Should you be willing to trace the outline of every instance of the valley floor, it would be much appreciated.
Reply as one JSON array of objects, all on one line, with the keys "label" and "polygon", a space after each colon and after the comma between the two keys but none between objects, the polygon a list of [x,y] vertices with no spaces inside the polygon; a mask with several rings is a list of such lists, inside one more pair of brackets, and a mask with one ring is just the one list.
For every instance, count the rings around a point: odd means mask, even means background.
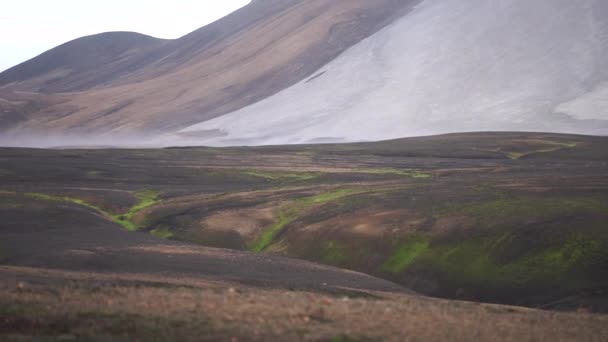
[{"label": "valley floor", "polygon": [[[551,340],[604,341],[608,335],[607,316],[599,314],[608,309],[608,138],[536,133],[476,133],[396,140],[378,143],[244,148],[192,148],[112,150],[66,150],[0,149],[0,334],[3,339],[18,340],[42,339],[145,340],[304,340],[327,341],[389,340]],[[568,312],[538,311],[549,308]]]}]

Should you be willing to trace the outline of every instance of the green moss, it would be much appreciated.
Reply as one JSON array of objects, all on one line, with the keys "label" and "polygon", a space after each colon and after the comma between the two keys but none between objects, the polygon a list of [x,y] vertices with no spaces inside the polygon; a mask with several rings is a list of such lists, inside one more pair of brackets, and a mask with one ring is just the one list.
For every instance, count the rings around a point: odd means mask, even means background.
[{"label": "green moss", "polygon": [[139,201],[125,213],[116,215],[113,215],[99,207],[92,205],[81,199],[64,196],[57,196],[41,193],[26,193],[25,196],[36,199],[46,201],[70,203],[86,207],[96,211],[128,230],[134,231],[140,228],[138,224],[133,220],[135,215],[142,210],[155,205],[159,203],[158,197],[159,191],[145,190],[135,194],[135,196]]},{"label": "green moss", "polygon": [[39,200],[55,202],[63,202],[75,204],[93,209],[93,210],[101,212],[105,214],[105,211],[98,207],[90,204],[80,199],[71,197],[63,196],[55,196],[47,194],[41,193],[26,193],[25,196],[31,198]]},{"label": "green moss", "polygon": [[345,248],[341,246],[338,242],[334,241],[327,241],[322,244],[322,261],[327,264],[335,265],[339,265],[349,261],[350,259]]},{"label": "green moss", "polygon": [[479,222],[487,225],[500,224],[523,218],[542,217],[546,217],[554,215],[566,215],[581,212],[608,212],[608,201],[600,199],[585,197],[547,198],[511,197],[506,197],[479,203],[459,205],[445,209],[443,215],[458,213],[456,214],[470,216],[474,218]]},{"label": "green moss", "polygon": [[571,272],[575,272],[577,268],[585,266],[597,258],[601,258],[602,253],[604,249],[601,242],[592,240],[588,238],[580,236],[574,236],[561,244],[554,247],[539,251],[531,255],[523,257],[513,262],[504,265],[500,265],[492,276],[502,282],[510,281],[520,285],[524,285],[530,282],[548,279],[546,280],[558,281],[564,285],[575,286],[584,283],[585,279],[580,279],[577,277],[567,277]]},{"label": "green moss", "polygon": [[395,250],[390,258],[386,261],[382,267],[382,271],[393,273],[400,273],[416,261],[417,258],[429,248],[429,242],[428,238],[422,237],[416,237],[409,239],[403,243]]},{"label": "green moss", "polygon": [[89,178],[98,178],[104,174],[100,171],[95,170],[91,170],[86,172],[86,177]]},{"label": "green moss", "polygon": [[171,230],[167,229],[158,228],[151,231],[150,232],[151,235],[164,239],[170,239],[174,237],[175,235]]},{"label": "green moss", "polygon": [[520,254],[506,261],[500,261],[499,255],[506,250],[516,250],[518,242],[512,232],[449,243],[431,243],[430,238],[418,237],[407,241],[398,248],[381,269],[386,272],[401,273],[415,264],[425,269],[438,272],[454,282],[462,284],[489,286],[527,287],[531,284],[559,284],[565,287],[575,288],[584,287],[587,277],[572,276],[580,269],[599,260],[604,260],[608,257],[605,252],[608,243],[587,236],[573,235],[562,241],[551,246],[540,248],[532,253]]},{"label": "green moss", "polygon": [[525,153],[511,152],[507,152],[507,156],[508,155],[510,159],[516,160],[520,159],[524,156],[530,153]]},{"label": "green moss", "polygon": [[399,175],[409,177],[416,179],[423,179],[432,178],[432,174],[422,172],[417,170],[405,169],[401,169],[386,168],[382,169],[366,169],[358,170],[358,172],[370,174],[394,175]]},{"label": "green moss", "polygon": [[151,190],[146,190],[138,192],[134,195],[139,201],[124,214],[116,215],[112,216],[114,222],[118,223],[124,227],[125,229],[133,231],[139,229],[140,225],[135,222],[134,218],[136,214],[145,209],[153,206],[159,203],[158,197],[160,192]]},{"label": "green moss", "polygon": [[[480,148],[474,148],[474,150],[484,151],[488,152],[501,153],[514,160],[517,160],[532,154],[553,152],[578,146],[578,143],[573,142],[569,143],[565,143],[546,140],[538,140],[528,146],[509,147],[505,148],[501,147],[495,148],[488,148],[484,149]],[[527,143],[524,141],[514,141],[521,143]],[[544,145],[546,147],[539,147]]]},{"label": "green moss", "polygon": [[351,195],[357,193],[357,191],[352,189],[339,189],[332,191],[327,192],[311,197],[307,197],[297,201],[296,204],[298,206],[308,207],[314,205],[319,205],[328,203]]},{"label": "green moss", "polygon": [[152,206],[158,204],[159,200],[158,201],[159,192],[154,190],[145,190],[137,193],[135,196],[139,201],[136,205],[129,209],[129,213],[135,213]]},{"label": "green moss", "polygon": [[332,191],[326,192],[318,195],[304,198],[296,201],[287,206],[280,212],[278,221],[264,230],[260,236],[249,244],[249,250],[256,252],[262,252],[268,248],[272,243],[277,235],[287,226],[292,223],[297,219],[301,212],[312,206],[321,205],[331,202],[350,195],[356,193],[356,191],[351,189],[340,189]]},{"label": "green moss", "polygon": [[504,152],[512,159],[516,160],[528,155],[540,153],[544,153],[553,152],[565,149],[572,148],[576,147],[579,144],[575,143],[563,143],[551,141],[543,141],[541,142],[548,147],[542,148],[537,149],[524,152]]},{"label": "green moss", "polygon": [[279,216],[279,221],[269,227],[265,229],[261,236],[253,242],[250,246],[250,250],[254,252],[262,252],[270,246],[276,235],[286,226],[291,223],[295,220],[295,216],[289,216],[286,212],[281,212]]},{"label": "green moss", "polygon": [[254,170],[244,171],[244,174],[251,176],[265,179],[270,181],[283,182],[301,182],[310,181],[318,178],[322,173],[308,172],[291,172],[269,171]]}]

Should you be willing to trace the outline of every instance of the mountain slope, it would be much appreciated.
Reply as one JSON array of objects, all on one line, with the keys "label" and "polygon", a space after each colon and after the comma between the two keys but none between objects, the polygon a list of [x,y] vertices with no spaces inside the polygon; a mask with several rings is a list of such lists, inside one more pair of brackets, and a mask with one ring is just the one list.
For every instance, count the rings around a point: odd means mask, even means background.
[{"label": "mountain slope", "polygon": [[[7,137],[23,136],[27,133],[34,136],[53,134],[78,136],[94,134],[98,136],[116,137],[153,136],[159,133],[171,132],[208,119],[239,109],[269,96],[305,78],[349,47],[383,27],[401,15],[416,1],[410,0],[383,0],[371,2],[362,0],[337,1],[323,0],[301,1],[256,0],[244,8],[219,21],[174,41],[168,41],[117,62],[100,65],[99,78],[82,84],[73,81],[78,75],[62,81],[67,86],[57,87],[38,84],[34,81],[25,86],[8,82],[19,79],[9,74],[17,73],[25,67],[9,70],[0,84],[0,97],[5,99],[11,96],[2,94],[15,90],[33,92],[43,91],[54,94],[60,104],[33,109],[24,108],[20,111],[21,117],[12,124],[1,127]],[[80,92],[71,94],[56,94],[66,90],[76,90]],[[50,64],[45,60],[37,60],[36,64]]]},{"label": "mountain slope", "polygon": [[221,144],[274,144],[325,141],[375,140],[407,136],[460,131],[493,130],[528,130],[608,134],[607,88],[608,72],[608,3],[600,0],[569,1],[565,0],[474,0],[465,2],[452,0],[425,0],[413,11],[380,32],[358,44],[320,70],[317,78],[306,80],[266,100],[231,114],[195,126],[182,131],[190,136],[213,131],[222,138],[194,139],[190,142]]},{"label": "mountain slope", "polygon": [[[565,132],[603,135],[608,133],[608,18],[608,3],[600,0],[567,1],[473,0],[465,3],[454,0],[338,0],[283,1],[257,0],[227,17],[176,40],[162,41],[134,34],[118,33],[89,37],[65,45],[0,75],[0,143],[6,145],[50,146],[71,144],[136,145],[236,145],[376,140],[450,132],[500,130]],[[103,55],[88,61],[50,57],[78,55],[77,44],[106,46]],[[83,51],[96,51],[91,45]]]},{"label": "mountain slope", "polygon": [[32,59],[10,69],[0,75],[0,85],[13,84],[13,88],[48,93],[84,90],[88,88],[102,84],[124,73],[124,68],[128,69],[135,57],[145,54],[158,47],[163,45],[164,40],[132,32],[110,32],[101,34],[84,37],[72,41],[50,50]]}]

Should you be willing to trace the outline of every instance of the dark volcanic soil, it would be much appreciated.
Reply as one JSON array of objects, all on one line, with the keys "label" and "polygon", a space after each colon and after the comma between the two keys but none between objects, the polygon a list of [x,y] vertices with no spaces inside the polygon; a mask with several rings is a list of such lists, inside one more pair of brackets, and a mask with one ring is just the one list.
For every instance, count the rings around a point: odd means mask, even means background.
[{"label": "dark volcanic soil", "polygon": [[[406,289],[434,296],[584,312],[606,312],[607,307],[608,227],[608,139],[599,137],[526,133],[479,133],[419,138],[367,144],[242,148],[181,148],[158,150],[64,150],[0,149],[0,283],[1,287],[0,335],[124,336],[147,340],[151,333],[169,339],[208,336],[210,340],[234,337],[247,340],[263,340],[280,336],[292,339],[341,341],[355,339],[408,340],[406,329],[422,340],[468,339],[502,340],[602,340],[606,335],[605,316],[551,313],[510,307],[429,299]],[[364,272],[385,280],[342,269]],[[310,260],[317,264],[282,257]]]},{"label": "dark volcanic soil", "polygon": [[89,210],[70,205],[54,205],[41,201],[36,203],[31,203],[17,211],[0,208],[0,214],[3,221],[0,225],[0,248],[3,264],[8,265],[51,269],[157,275],[170,277],[238,282],[272,288],[311,289],[328,292],[346,290],[408,292],[392,283],[361,274],[281,257],[202,247],[167,241],[149,235],[128,232]]}]

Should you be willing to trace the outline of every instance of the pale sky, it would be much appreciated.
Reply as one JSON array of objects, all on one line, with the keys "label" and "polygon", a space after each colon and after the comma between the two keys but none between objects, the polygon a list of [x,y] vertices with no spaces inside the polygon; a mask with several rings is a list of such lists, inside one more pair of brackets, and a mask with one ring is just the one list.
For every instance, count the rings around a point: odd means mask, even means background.
[{"label": "pale sky", "polygon": [[218,19],[250,2],[249,0],[176,0],[166,1],[122,0],[106,0],[102,1],[82,0],[1,0],[0,5],[0,72],[31,58],[49,49],[79,37],[109,31],[133,31],[161,38],[177,38]]}]

